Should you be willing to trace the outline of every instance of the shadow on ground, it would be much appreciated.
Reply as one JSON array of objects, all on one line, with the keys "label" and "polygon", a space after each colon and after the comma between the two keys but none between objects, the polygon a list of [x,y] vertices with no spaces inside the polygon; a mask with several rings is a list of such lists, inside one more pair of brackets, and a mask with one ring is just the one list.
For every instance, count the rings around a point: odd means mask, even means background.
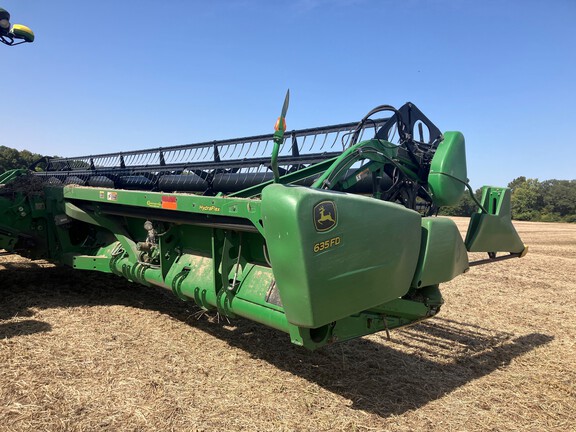
[{"label": "shadow on ground", "polygon": [[13,337],[33,334],[43,332],[47,332],[51,330],[51,326],[47,323],[41,321],[33,320],[24,320],[11,323],[0,323],[0,339],[9,339]]},{"label": "shadow on ground", "polygon": [[383,417],[399,414],[422,406],[470,382],[507,365],[514,359],[553,340],[552,336],[536,333],[518,336],[462,322],[439,318],[402,330],[392,331],[392,341],[382,343],[364,338],[310,352],[291,344],[287,335],[246,320],[235,320],[232,326],[218,324],[205,318],[196,319],[198,309],[189,303],[182,303],[169,292],[159,288],[150,288],[129,283],[114,276],[73,270],[61,267],[44,267],[35,263],[4,263],[0,264],[0,338],[50,331],[50,324],[21,318],[33,316],[31,308],[47,309],[57,307],[108,305],[120,305],[157,311],[186,323],[249,353],[254,358],[261,359],[280,369],[305,379],[352,401],[353,408],[369,411]]}]

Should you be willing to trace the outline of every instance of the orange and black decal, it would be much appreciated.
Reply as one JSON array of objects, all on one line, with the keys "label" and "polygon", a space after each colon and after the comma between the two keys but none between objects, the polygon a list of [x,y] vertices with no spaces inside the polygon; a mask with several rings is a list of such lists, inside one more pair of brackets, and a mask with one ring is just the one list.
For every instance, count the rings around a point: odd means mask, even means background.
[{"label": "orange and black decal", "polygon": [[314,206],[313,213],[313,217],[315,229],[319,232],[327,231],[333,228],[337,223],[337,212],[335,203],[332,201],[322,201]]}]

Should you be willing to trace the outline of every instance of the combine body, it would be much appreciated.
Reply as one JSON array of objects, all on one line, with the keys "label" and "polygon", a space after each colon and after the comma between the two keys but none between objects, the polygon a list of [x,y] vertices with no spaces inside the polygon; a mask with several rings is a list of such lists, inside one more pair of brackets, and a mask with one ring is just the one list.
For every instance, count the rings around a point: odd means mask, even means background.
[{"label": "combine body", "polygon": [[[522,255],[526,250],[510,222],[510,194],[506,188],[484,187],[479,212],[473,215],[465,241],[450,218],[435,217],[439,207],[458,203],[467,185],[464,140],[460,132],[441,132],[411,103],[398,110],[382,105],[359,122],[283,133],[283,124],[276,134],[147,150],[71,158],[47,158],[37,163],[37,170],[15,170],[0,175],[0,248],[34,259],[46,259],[79,269],[114,273],[136,283],[170,288],[177,297],[231,318],[241,316],[289,333],[293,343],[312,349],[328,344],[406,325],[436,315],[443,302],[438,285],[469,270],[468,251],[488,251],[489,261]],[[373,120],[371,116],[384,110],[392,113],[391,117]]]}]

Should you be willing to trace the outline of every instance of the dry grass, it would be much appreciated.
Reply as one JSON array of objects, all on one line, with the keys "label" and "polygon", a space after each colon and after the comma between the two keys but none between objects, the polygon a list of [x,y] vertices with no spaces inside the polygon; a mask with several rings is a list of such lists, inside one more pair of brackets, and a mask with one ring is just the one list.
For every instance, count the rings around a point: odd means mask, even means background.
[{"label": "dry grass", "polygon": [[195,318],[196,309],[173,298],[170,293],[127,283],[115,277],[75,271],[9,256],[0,262],[0,429],[4,431],[87,431],[326,430],[554,431],[572,431],[576,422],[576,320],[573,313],[576,308],[576,225],[520,223],[516,226],[532,252],[526,258],[473,268],[469,273],[442,287],[446,304],[438,317],[419,325],[393,332],[390,343],[379,334],[311,353],[291,345],[288,336],[241,319],[230,324]]}]

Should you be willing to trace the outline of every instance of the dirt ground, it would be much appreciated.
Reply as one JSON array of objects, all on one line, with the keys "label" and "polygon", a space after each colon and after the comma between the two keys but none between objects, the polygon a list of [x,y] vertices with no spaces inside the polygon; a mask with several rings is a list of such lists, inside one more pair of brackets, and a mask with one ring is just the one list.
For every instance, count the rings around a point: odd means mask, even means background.
[{"label": "dirt ground", "polygon": [[[0,431],[301,431],[353,431],[376,430],[405,431],[573,431],[576,423],[576,224],[516,223],[519,232],[531,251],[526,257],[479,267],[441,287],[446,303],[437,317],[415,326],[391,332],[392,341],[379,334],[310,352],[290,344],[289,336],[242,319],[229,323],[198,315],[196,308],[161,289],[141,287],[112,276],[82,272],[11,256],[0,258]],[[467,221],[457,218],[458,225],[464,230]]]}]

